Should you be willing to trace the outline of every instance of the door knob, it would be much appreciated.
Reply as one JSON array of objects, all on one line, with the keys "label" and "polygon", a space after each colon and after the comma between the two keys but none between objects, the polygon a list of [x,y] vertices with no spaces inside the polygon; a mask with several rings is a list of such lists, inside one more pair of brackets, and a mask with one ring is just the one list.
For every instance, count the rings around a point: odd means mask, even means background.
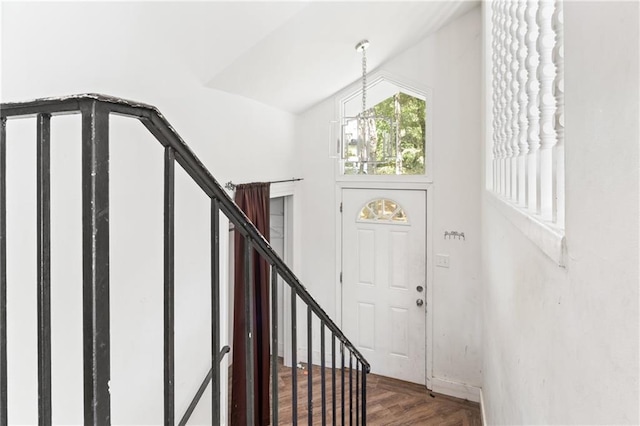
[{"label": "door knob", "polygon": [[423,287],[424,286],[420,286],[420,285],[416,287],[416,289],[418,292],[422,292],[424,290]]},{"label": "door knob", "polygon": [[423,305],[424,303],[425,302],[421,299],[417,299],[416,302],[417,306],[419,306],[419,307]]}]

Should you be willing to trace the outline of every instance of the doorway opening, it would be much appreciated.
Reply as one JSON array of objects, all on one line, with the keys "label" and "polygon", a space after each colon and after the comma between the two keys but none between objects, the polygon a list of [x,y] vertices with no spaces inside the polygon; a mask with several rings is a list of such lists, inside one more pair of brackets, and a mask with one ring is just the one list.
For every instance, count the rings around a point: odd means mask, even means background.
[{"label": "doorway opening", "polygon": [[[280,195],[276,192],[276,197],[272,196],[270,200],[270,244],[275,251],[290,268],[293,263],[293,195]],[[278,299],[278,345],[277,352],[272,349],[272,353],[276,352],[277,356],[283,358],[286,366],[291,366],[291,338],[289,325],[291,320],[289,311],[290,289],[280,277],[277,285]],[[230,229],[229,248],[228,311],[229,336],[233,336],[234,282],[234,267],[235,263],[233,229]],[[232,360],[232,354],[228,354],[228,359]]]},{"label": "doorway opening", "polygon": [[[272,247],[281,258],[285,260],[285,243],[288,236],[285,227],[285,197],[278,197],[270,199],[270,242]],[[278,308],[277,313],[277,323],[284,326],[284,293],[283,295],[284,282],[279,276],[277,286],[277,304]],[[278,347],[276,352],[273,347],[271,354],[277,353],[277,357],[284,357],[284,330],[286,327],[280,326],[278,329]],[[272,318],[269,319],[273,322]]]}]

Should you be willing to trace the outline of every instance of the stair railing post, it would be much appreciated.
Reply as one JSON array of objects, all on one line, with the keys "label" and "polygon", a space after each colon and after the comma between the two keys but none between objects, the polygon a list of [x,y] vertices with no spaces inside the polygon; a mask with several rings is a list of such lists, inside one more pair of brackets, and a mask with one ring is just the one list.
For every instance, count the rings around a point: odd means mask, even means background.
[{"label": "stair railing post", "polygon": [[272,390],[272,425],[278,425],[278,373],[278,298],[278,271],[276,266],[272,266],[271,269],[272,276],[271,281],[271,317],[272,321],[271,338],[271,369],[272,376],[271,380]]},{"label": "stair railing post", "polygon": [[50,215],[50,133],[51,114],[37,114],[37,121],[37,257],[38,268],[37,275],[37,288],[38,300],[37,304],[38,330],[38,421],[39,425],[51,425],[52,421],[51,386],[51,299],[50,294],[51,274],[51,259],[50,246],[51,238]]},{"label": "stair railing post", "polygon": [[88,100],[82,102],[81,108],[82,118],[82,173],[83,281],[83,354],[84,376],[84,425],[107,425],[111,423],[110,412],[110,324],[109,301],[109,111],[100,101]]},{"label": "stair railing post", "polygon": [[254,345],[255,336],[254,323],[254,295],[253,280],[254,269],[253,248],[251,240],[246,236],[244,243],[244,288],[245,326],[246,370],[246,414],[247,426],[254,426],[255,422],[255,369],[254,354],[255,350]]},{"label": "stair railing post", "polygon": [[7,321],[6,308],[7,304],[6,256],[6,156],[6,117],[0,118],[0,426],[5,426],[8,424],[7,395]]},{"label": "stair railing post", "polygon": [[175,307],[175,230],[175,153],[172,147],[165,147],[164,197],[164,326],[164,426],[173,426],[175,422],[175,349],[174,345]]},{"label": "stair railing post", "polygon": [[218,198],[211,198],[211,272],[212,276],[211,289],[212,304],[211,313],[211,322],[212,344],[211,352],[212,374],[212,424],[217,425],[221,424],[220,418],[221,414],[220,393],[220,368],[221,358],[219,353],[220,349],[220,228],[219,217],[220,208]]},{"label": "stair railing post", "polygon": [[366,396],[366,379],[368,374],[367,367],[363,368],[362,381],[362,426],[366,426],[366,415],[367,411],[366,407],[367,403]]}]

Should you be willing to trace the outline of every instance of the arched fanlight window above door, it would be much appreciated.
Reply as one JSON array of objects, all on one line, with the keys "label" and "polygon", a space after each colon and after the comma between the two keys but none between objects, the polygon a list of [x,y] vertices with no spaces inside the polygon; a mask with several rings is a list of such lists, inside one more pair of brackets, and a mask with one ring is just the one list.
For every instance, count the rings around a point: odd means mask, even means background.
[{"label": "arched fanlight window above door", "polygon": [[358,221],[362,221],[401,223],[408,223],[407,215],[404,209],[395,201],[389,199],[380,198],[371,201],[364,205],[360,211],[357,218]]}]

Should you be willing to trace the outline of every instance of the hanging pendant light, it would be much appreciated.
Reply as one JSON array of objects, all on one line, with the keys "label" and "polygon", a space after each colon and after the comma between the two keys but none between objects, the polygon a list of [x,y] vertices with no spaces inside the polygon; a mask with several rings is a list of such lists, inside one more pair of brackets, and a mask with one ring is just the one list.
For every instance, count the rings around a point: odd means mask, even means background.
[{"label": "hanging pendant light", "polygon": [[396,145],[391,139],[391,135],[395,134],[394,130],[394,122],[392,118],[377,115],[374,108],[367,109],[367,62],[366,51],[369,46],[369,40],[361,40],[354,49],[362,54],[362,111],[355,117],[344,117],[342,125],[342,158],[345,162],[345,174],[376,174],[377,167],[389,166],[390,162],[395,161],[395,151]]}]

